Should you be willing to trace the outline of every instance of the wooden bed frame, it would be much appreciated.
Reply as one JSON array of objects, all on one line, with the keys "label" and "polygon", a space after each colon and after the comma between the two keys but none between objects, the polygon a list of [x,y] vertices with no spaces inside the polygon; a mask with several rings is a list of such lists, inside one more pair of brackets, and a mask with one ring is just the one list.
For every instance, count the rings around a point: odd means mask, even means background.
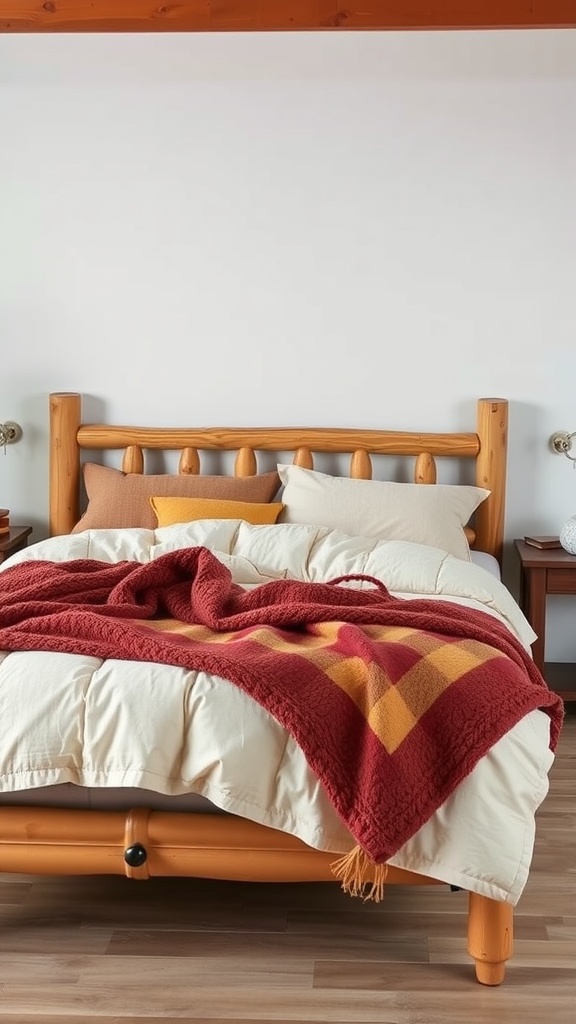
[{"label": "wooden bed frame", "polygon": [[[123,470],[132,473],[144,472],[144,449],[180,450],[180,472],[198,473],[201,450],[236,451],[235,474],[243,477],[257,472],[257,451],[294,452],[294,463],[312,468],[314,452],[350,453],[350,476],[369,479],[372,469],[370,454],[414,457],[414,481],[429,485],[436,482],[436,457],[474,459],[476,483],[492,492],[478,510],[473,531],[469,533],[472,546],[502,559],[505,500],[508,403],[501,399],[479,399],[475,433],[429,433],[299,428],[187,429],[114,426],[82,423],[80,394],[51,394],[50,399],[50,534],[68,534],[80,517],[81,451],[124,449]],[[1,809],[0,871],[57,874],[124,874],[133,879],[172,875],[255,881],[290,881],[335,880],[330,867],[336,855],[315,851],[296,838],[237,817],[146,810],[96,811],[19,807]],[[475,962],[478,982],[497,986],[504,978],[505,964],[512,951],[513,911],[511,905],[470,893],[468,917],[468,950]],[[446,884],[433,879],[390,866],[386,882],[393,884]]]}]

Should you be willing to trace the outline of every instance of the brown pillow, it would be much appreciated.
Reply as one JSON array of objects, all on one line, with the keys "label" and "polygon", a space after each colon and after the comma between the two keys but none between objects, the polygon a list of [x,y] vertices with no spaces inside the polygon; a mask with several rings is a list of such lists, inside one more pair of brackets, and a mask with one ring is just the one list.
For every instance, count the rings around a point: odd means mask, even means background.
[{"label": "brown pillow", "polygon": [[90,529],[141,527],[153,530],[157,527],[156,517],[150,503],[150,498],[154,496],[195,497],[226,499],[253,502],[271,502],[279,488],[280,482],[276,471],[245,477],[209,475],[165,474],[156,475],[126,474],[118,470],[87,462],[83,468],[85,486],[88,499],[88,508],[71,533],[77,533]]}]

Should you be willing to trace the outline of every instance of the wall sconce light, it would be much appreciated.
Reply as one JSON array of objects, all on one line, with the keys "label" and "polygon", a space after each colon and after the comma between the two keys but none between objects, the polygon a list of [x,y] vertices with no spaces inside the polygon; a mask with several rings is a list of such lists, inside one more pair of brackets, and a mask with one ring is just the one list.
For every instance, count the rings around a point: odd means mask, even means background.
[{"label": "wall sconce light", "polygon": [[[575,470],[576,468],[576,454],[571,454],[576,436],[576,432],[558,432],[550,437],[550,444],[553,451],[559,454],[565,455],[572,463]],[[576,515],[572,515],[564,524],[561,528],[559,534],[560,543],[564,550],[570,554],[576,557]]]},{"label": "wall sconce light", "polygon": [[15,443],[21,439],[22,435],[22,429],[19,424],[12,421],[7,421],[0,424],[0,448],[6,449],[7,445]]},{"label": "wall sconce light", "polygon": [[567,432],[559,432],[551,436],[550,443],[551,447],[554,452],[559,454],[563,454],[576,464],[576,454],[570,454],[574,446],[574,442],[576,437],[576,432],[569,433]]}]

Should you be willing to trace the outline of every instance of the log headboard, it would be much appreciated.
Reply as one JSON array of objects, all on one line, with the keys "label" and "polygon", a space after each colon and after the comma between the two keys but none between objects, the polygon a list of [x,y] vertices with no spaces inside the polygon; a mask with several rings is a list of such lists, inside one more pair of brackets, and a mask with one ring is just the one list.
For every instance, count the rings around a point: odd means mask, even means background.
[{"label": "log headboard", "polygon": [[293,452],[296,465],[313,468],[314,453],[350,454],[350,476],[367,479],[372,477],[372,455],[404,456],[414,458],[414,481],[433,485],[436,481],[436,458],[472,459],[475,463],[475,483],[492,491],[490,496],[476,511],[474,530],[468,530],[471,545],[502,560],[505,507],[508,404],[504,399],[482,398],[477,401],[476,430],[463,433],[443,433],[300,427],[286,428],[171,428],[136,427],[82,422],[81,397],[78,393],[52,393],[50,397],[50,534],[56,535],[69,533],[80,517],[82,450],[124,450],[122,468],[127,473],[142,473],[144,469],[144,451],[150,449],[180,452],[179,472],[198,473],[201,468],[201,452],[215,450],[236,452],[234,473],[241,477],[257,472],[257,451]]}]

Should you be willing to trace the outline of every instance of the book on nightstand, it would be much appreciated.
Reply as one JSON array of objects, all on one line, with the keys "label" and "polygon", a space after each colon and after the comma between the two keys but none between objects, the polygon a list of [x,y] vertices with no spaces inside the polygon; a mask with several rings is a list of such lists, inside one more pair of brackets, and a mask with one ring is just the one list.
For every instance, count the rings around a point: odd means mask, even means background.
[{"label": "book on nightstand", "polygon": [[548,549],[561,548],[561,544],[558,536],[550,535],[528,535],[524,537],[525,543],[536,548],[543,549]]}]

